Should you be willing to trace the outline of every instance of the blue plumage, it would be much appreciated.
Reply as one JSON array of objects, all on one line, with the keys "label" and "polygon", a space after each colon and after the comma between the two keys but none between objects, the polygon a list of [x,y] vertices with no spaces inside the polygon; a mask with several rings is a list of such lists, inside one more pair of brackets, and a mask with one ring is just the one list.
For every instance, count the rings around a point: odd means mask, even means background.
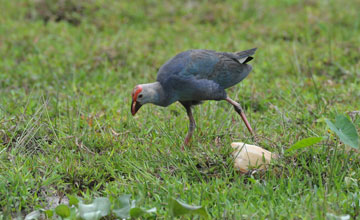
[{"label": "blue plumage", "polygon": [[255,52],[255,49],[251,49],[247,53],[241,52],[240,56],[235,53],[227,53],[208,50],[188,50],[177,55],[164,64],[159,70],[157,80],[172,97],[169,96],[172,102],[177,101],[190,101],[213,100],[220,100],[226,98],[226,94],[225,89],[230,87],[238,83],[246,77],[250,72],[252,68],[251,65],[244,63],[240,63],[241,59],[247,58]]}]

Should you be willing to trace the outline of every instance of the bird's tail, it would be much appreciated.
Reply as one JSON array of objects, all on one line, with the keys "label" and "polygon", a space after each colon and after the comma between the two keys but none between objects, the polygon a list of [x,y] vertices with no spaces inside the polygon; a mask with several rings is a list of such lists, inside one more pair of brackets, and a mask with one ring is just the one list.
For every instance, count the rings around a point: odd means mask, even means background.
[{"label": "bird's tail", "polygon": [[235,55],[237,55],[238,59],[240,63],[245,64],[253,59],[252,55],[254,54],[257,49],[258,48],[253,48],[251,49],[239,52],[236,52]]}]

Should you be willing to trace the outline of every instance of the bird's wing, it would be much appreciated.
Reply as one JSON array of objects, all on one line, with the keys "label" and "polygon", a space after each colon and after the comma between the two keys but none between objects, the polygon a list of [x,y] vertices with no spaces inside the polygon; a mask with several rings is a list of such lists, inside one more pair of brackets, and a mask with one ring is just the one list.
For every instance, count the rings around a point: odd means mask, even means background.
[{"label": "bird's wing", "polygon": [[236,84],[246,77],[251,70],[251,66],[246,63],[250,56],[254,53],[256,49],[249,50],[236,53],[231,53],[219,52],[208,50],[190,50],[179,54],[170,60],[159,69],[157,80],[162,83],[175,76],[177,77],[190,78],[194,80],[210,80],[218,84],[223,88],[227,88]]},{"label": "bird's wing", "polygon": [[187,67],[191,60],[191,50],[189,50],[178,54],[174,57],[169,60],[164,64],[161,66],[158,72],[156,80],[162,84],[165,84],[168,80],[170,78],[173,76],[177,76],[184,71]]},{"label": "bird's wing", "polygon": [[241,81],[246,77],[247,77],[251,70],[252,70],[252,66],[246,63],[253,59],[251,56],[255,51],[257,49],[252,49],[246,51],[235,53],[231,53],[221,52],[217,53],[220,58],[218,63],[214,67],[213,72],[209,76],[210,79],[216,82],[224,88],[228,88],[235,85]]}]

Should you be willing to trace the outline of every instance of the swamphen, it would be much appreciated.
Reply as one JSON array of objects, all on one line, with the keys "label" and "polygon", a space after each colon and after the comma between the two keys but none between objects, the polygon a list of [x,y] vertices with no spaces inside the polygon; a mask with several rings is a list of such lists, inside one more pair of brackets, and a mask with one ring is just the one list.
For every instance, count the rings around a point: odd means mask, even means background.
[{"label": "swamphen", "polygon": [[234,106],[235,111],[241,116],[246,126],[252,135],[254,134],[252,129],[239,103],[231,99],[224,89],[234,86],[245,78],[252,70],[252,66],[247,63],[253,59],[252,55],[256,52],[256,48],[235,53],[227,52],[218,52],[210,50],[197,49],[185,51],[178,54],[167,62],[159,69],[156,82],[145,84],[136,85],[132,93],[131,112],[134,116],[143,104],[150,103],[165,107],[177,101],[179,101],[185,108],[190,121],[189,131],[185,139],[185,146],[189,143],[196,126],[192,113],[191,107],[205,100],[225,100]]}]

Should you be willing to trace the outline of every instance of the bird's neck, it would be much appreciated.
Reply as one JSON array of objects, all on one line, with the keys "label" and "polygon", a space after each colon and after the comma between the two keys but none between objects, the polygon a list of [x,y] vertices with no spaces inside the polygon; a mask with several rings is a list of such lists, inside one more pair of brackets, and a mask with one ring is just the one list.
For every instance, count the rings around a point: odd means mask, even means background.
[{"label": "bird's neck", "polygon": [[149,89],[148,93],[149,92],[152,98],[151,99],[151,103],[161,106],[166,106],[172,103],[168,103],[169,101],[167,97],[168,95],[161,84],[159,82],[155,82],[153,83],[145,84]]}]

